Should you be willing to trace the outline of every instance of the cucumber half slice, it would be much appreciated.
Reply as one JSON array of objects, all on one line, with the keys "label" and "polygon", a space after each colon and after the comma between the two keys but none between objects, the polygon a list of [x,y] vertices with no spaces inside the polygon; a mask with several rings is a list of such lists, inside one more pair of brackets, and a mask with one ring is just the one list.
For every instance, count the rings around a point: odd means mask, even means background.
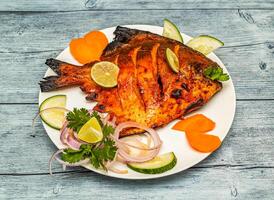
[{"label": "cucumber half slice", "polygon": [[167,48],[166,51],[166,57],[169,65],[174,72],[178,73],[179,71],[179,61],[177,56],[176,55],[171,49]]},{"label": "cucumber half slice", "polygon": [[153,159],[149,161],[141,163],[128,163],[127,166],[131,169],[137,172],[147,174],[158,174],[163,173],[167,171],[172,169],[176,164],[177,163],[177,159],[174,153],[172,152],[171,152],[157,156]]},{"label": "cucumber half slice", "polygon": [[206,55],[212,52],[222,46],[224,46],[224,43],[218,39],[211,36],[206,35],[203,35],[196,37],[190,40],[186,45]]},{"label": "cucumber half slice", "polygon": [[176,40],[182,43],[183,43],[183,40],[182,35],[181,35],[179,30],[176,25],[169,20],[168,19],[164,19],[164,23],[163,34],[161,34],[165,37]]},{"label": "cucumber half slice", "polygon": [[[44,111],[40,114],[42,120],[49,126],[55,129],[60,130],[62,126],[65,119],[65,110],[57,109],[53,109]],[[44,100],[40,106],[39,110],[40,112],[48,108],[57,107],[65,108],[66,104],[66,95],[57,95],[48,98]]]}]

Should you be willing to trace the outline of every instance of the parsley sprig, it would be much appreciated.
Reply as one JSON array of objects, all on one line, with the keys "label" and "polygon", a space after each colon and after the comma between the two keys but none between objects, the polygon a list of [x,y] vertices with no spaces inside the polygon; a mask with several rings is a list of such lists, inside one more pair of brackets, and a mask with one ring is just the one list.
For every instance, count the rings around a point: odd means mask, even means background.
[{"label": "parsley sprig", "polygon": [[69,112],[66,117],[66,118],[68,122],[68,128],[70,128],[77,132],[79,132],[82,126],[93,117],[95,117],[98,121],[101,126],[102,126],[102,122],[100,117],[98,113],[95,111],[92,113],[90,113],[87,109],[83,108],[79,109],[78,108],[74,108],[73,111]]},{"label": "parsley sprig", "polygon": [[223,73],[223,69],[220,67],[209,67],[205,69],[204,74],[204,75],[212,80],[225,81],[229,80],[229,75],[225,73]]},{"label": "parsley sprig", "polygon": [[68,127],[73,129],[74,131],[78,132],[81,128],[87,121],[93,117],[97,119],[102,128],[103,138],[101,141],[95,144],[82,144],[79,150],[74,150],[69,148],[65,149],[61,156],[61,160],[71,163],[75,163],[85,159],[89,158],[92,165],[96,168],[102,168],[106,170],[105,165],[106,162],[114,159],[117,149],[114,142],[110,136],[114,133],[114,129],[111,125],[103,124],[101,119],[98,113],[96,112],[91,113],[87,110],[83,108],[80,109],[74,108],[73,111],[68,113],[67,116],[68,123]]}]

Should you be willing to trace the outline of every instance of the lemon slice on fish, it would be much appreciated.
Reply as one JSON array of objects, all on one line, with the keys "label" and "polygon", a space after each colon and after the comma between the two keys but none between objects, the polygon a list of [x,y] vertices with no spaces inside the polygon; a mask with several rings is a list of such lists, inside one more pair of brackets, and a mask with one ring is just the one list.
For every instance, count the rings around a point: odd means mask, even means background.
[{"label": "lemon slice on fish", "polygon": [[166,57],[169,65],[174,72],[177,73],[179,72],[179,61],[177,56],[176,55],[171,49],[167,48],[166,51]]},{"label": "lemon slice on fish", "polygon": [[109,88],[114,87],[117,85],[117,80],[119,72],[119,67],[116,65],[110,62],[104,61],[100,62],[99,62],[93,65],[91,69],[91,78],[99,85],[103,87]]},{"label": "lemon slice on fish", "polygon": [[101,127],[98,121],[95,117],[92,117],[90,120],[83,125],[78,134],[78,138],[83,141],[89,143],[95,143],[101,141],[103,137],[103,135]]}]

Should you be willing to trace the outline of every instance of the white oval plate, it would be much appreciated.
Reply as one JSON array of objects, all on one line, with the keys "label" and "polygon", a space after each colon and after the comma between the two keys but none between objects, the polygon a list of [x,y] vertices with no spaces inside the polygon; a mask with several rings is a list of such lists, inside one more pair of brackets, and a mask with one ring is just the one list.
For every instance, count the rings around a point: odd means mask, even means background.
[{"label": "white oval plate", "polygon": [[[172,130],[171,127],[175,124],[177,120],[175,120],[163,128],[157,129],[163,143],[160,153],[161,154],[172,151],[174,152],[177,158],[177,164],[173,169],[164,173],[152,175],[138,173],[129,169],[124,165],[116,166],[123,169],[128,169],[129,173],[127,174],[118,174],[111,172],[107,172],[93,168],[90,164],[82,166],[100,174],[113,177],[125,179],[150,179],[162,177],[177,173],[187,169],[193,166],[206,158],[211,153],[201,153],[194,150],[190,147],[183,132]],[[209,133],[211,134],[219,136],[222,141],[227,134],[232,124],[235,112],[236,104],[236,99],[234,87],[230,77],[230,80],[223,83],[223,89],[210,100],[211,101],[197,111],[190,114],[192,115],[196,113],[202,113],[211,119],[216,122],[216,128]],[[40,90],[39,97],[39,105],[47,98],[54,95],[61,94],[67,95],[67,108],[71,109],[75,107],[84,107],[90,109],[96,104],[85,101],[85,95],[79,88],[75,87],[51,92],[43,93]],[[55,145],[59,148],[66,148],[61,142],[59,138],[59,132],[51,128],[44,123],[42,123],[48,135]],[[127,25],[126,27],[149,31],[161,35],[163,30],[162,27],[146,25]],[[80,65],[71,55],[68,47],[56,57],[58,59],[73,64]],[[220,65],[224,70],[224,72],[228,73],[227,69],[218,57],[213,52],[207,56]],[[100,30],[105,33],[110,42],[114,37],[113,32],[116,27],[113,27]],[[192,38],[191,37],[182,33],[183,38],[185,43]],[[45,75],[45,76],[54,75],[54,73],[49,67]]]}]

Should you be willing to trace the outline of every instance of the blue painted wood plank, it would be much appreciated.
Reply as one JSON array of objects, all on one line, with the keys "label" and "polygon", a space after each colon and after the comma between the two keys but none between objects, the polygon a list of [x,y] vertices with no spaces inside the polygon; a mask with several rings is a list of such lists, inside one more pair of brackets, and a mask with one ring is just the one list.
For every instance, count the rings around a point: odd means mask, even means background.
[{"label": "blue painted wood plank", "polygon": [[[238,199],[272,199],[274,195],[274,141],[273,132],[274,100],[249,101],[251,99],[274,99],[274,34],[274,14],[272,10],[274,6],[274,0],[264,1],[254,0],[228,1],[224,0],[218,1],[199,0],[194,2],[190,0],[183,1],[173,0],[167,4],[164,0],[151,0],[147,2],[119,0],[97,0],[65,1],[2,0],[0,4],[0,11],[29,11],[31,12],[3,12],[0,16],[1,23],[0,30],[0,68],[2,72],[0,82],[0,138],[2,142],[0,149],[0,199],[99,199]],[[59,165],[54,165],[54,171],[60,173],[52,177],[47,174],[47,163],[50,156],[56,149],[44,131],[40,122],[36,123],[36,135],[31,132],[31,120],[37,111],[37,105],[29,105],[20,103],[37,103],[38,91],[37,83],[46,71],[43,64],[46,58],[56,56],[62,49],[66,47],[71,38],[77,37],[94,28],[100,28],[122,24],[138,24],[142,23],[160,25],[165,17],[170,18],[185,32],[190,35],[211,34],[225,41],[226,47],[216,51],[228,68],[234,80],[238,99],[247,100],[237,102],[237,113],[231,130],[220,149],[207,159],[195,167],[177,175],[161,179],[145,181],[127,181],[109,178],[79,169],[75,172],[63,173]],[[66,11],[43,13],[31,11]],[[171,11],[162,9],[177,9]],[[15,106],[9,103],[19,103]],[[236,10],[245,8],[248,10]]]},{"label": "blue painted wood plank", "polygon": [[[274,129],[273,119],[274,113],[274,101],[241,101],[237,103],[236,116],[232,127],[221,148],[206,160],[198,165],[200,167],[210,167],[223,166],[224,168],[232,166],[233,167],[241,166],[246,168],[251,167],[274,167],[274,139],[273,135]],[[19,174],[48,173],[48,161],[53,152],[57,150],[46,134],[39,119],[35,127],[36,133],[34,134],[31,127],[32,120],[38,109],[37,105],[0,105],[0,141],[2,141],[0,148],[1,155],[0,158],[0,174],[8,174],[12,173]],[[60,166],[56,164],[53,171],[62,171]]]},{"label": "blue painted wood plank", "polygon": [[194,0],[186,0],[182,1],[178,0],[172,0],[168,1],[164,0],[133,1],[123,0],[72,0],[68,1],[56,0],[48,1],[26,0],[2,0],[1,2],[0,11],[61,11],[84,10],[111,9],[172,9],[232,9],[245,8],[254,9],[263,8],[267,9],[274,8],[274,1],[272,0],[263,1],[257,0],[249,1],[251,0],[239,0],[241,1],[233,0]]},{"label": "blue painted wood plank", "polygon": [[242,170],[228,167],[226,168],[217,168],[191,169],[185,172],[170,177],[152,180],[140,181],[132,181],[122,180],[105,177],[92,173],[79,173],[59,174],[52,177],[48,175],[16,176],[0,176],[0,198],[5,200],[12,199],[20,199],[24,200],[41,199],[95,199],[114,200],[112,199],[127,200],[137,200],[141,199],[148,200],[156,200],[160,199],[167,200],[195,199],[208,200],[217,200],[246,199],[251,200],[256,199],[271,200],[274,195],[273,186],[274,182],[273,178],[274,168],[259,169],[255,168]]},{"label": "blue painted wood plank", "polygon": [[[96,28],[101,28],[120,24],[139,23],[145,22],[149,24],[161,25],[163,16],[170,18],[185,32],[190,35],[208,34],[216,36],[225,42],[225,47],[216,51],[230,71],[235,84],[238,99],[274,99],[274,87],[273,83],[274,75],[274,52],[274,27],[273,23],[274,19],[274,13],[270,11],[212,11],[208,10],[204,11],[174,11],[170,13],[155,10],[148,13],[143,11],[127,11],[123,12],[113,11],[81,12],[71,13],[56,13],[14,14],[0,15],[2,23],[0,29],[0,50],[1,70],[5,72],[0,80],[0,103],[36,103],[37,99],[38,89],[37,84],[43,75],[46,69],[44,63],[47,57],[54,57],[65,48],[73,37],[78,37],[90,30]],[[130,19],[125,16],[132,16]]]},{"label": "blue painted wood plank", "polygon": [[124,11],[96,11],[45,13],[18,13],[4,14],[0,15],[1,24],[0,31],[1,36],[0,41],[0,52],[35,52],[59,50],[64,49],[72,38],[78,37],[93,29],[100,29],[113,26],[129,24],[146,24],[162,26],[164,17],[170,19],[179,27],[181,31],[192,36],[196,36],[202,34],[210,34],[222,40],[226,46],[234,46],[256,44],[274,42],[274,38],[273,34],[274,28],[273,22],[274,18],[273,10],[208,10],[184,10],[186,11],[176,10],[169,12],[166,10],[154,10],[148,11],[136,10]]}]

